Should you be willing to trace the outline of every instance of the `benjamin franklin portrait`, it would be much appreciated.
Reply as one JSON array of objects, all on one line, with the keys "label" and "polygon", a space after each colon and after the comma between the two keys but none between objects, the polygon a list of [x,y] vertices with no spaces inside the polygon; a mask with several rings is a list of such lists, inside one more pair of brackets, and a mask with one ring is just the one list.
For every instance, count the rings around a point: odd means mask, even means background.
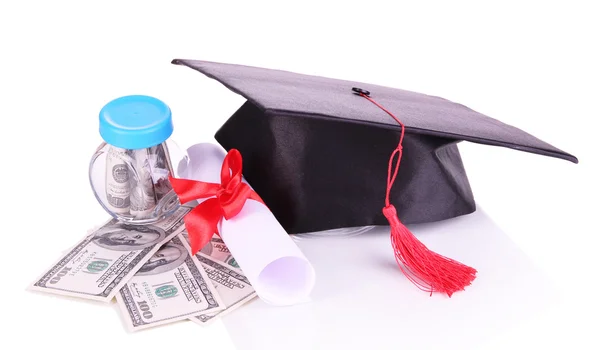
[{"label": "benjamin franklin portrait", "polygon": [[183,263],[188,256],[188,252],[183,246],[167,243],[158,250],[140,269],[135,275],[152,275],[157,274],[174,269]]},{"label": "benjamin franklin portrait", "polygon": [[93,239],[94,243],[106,249],[121,251],[140,250],[158,243],[162,241],[166,237],[166,233],[158,227],[150,226],[129,225],[122,223],[114,223],[101,228],[95,235]]}]

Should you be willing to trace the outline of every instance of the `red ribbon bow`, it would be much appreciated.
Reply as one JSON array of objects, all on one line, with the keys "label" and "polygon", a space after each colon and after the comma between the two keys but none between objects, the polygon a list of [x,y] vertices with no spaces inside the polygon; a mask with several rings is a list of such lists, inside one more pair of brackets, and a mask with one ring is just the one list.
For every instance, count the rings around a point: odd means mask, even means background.
[{"label": "red ribbon bow", "polygon": [[184,217],[184,223],[189,235],[192,252],[194,255],[207,244],[215,233],[219,234],[217,225],[222,218],[229,219],[237,215],[242,209],[247,199],[252,199],[264,204],[259,196],[247,184],[242,182],[242,155],[237,149],[233,149],[228,152],[223,162],[221,170],[221,184],[211,183],[186,179],[179,179],[169,176],[169,180],[182,205],[193,200],[213,197],[204,201],[197,206]]}]

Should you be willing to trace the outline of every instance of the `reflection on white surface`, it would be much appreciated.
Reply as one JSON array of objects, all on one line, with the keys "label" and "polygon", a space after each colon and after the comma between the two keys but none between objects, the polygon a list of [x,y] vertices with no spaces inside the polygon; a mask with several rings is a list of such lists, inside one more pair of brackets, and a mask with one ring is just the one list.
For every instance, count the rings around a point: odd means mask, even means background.
[{"label": "reflection on white surface", "polygon": [[296,239],[298,245],[315,268],[317,281],[310,303],[286,307],[272,307],[258,299],[222,319],[238,350],[302,349],[472,349],[517,323],[537,314],[557,301],[557,295],[549,280],[540,272],[528,258],[479,208],[476,213],[438,223],[409,226],[413,233],[432,250],[474,267],[478,270],[477,280],[464,291],[454,294],[452,298],[439,294],[430,295],[419,290],[407,280],[396,265],[389,238],[389,227],[375,227],[361,234],[337,235],[329,233],[322,236],[314,234]]},{"label": "reflection on white surface", "polygon": [[360,235],[369,232],[376,228],[376,226],[363,226],[361,227],[356,227],[333,229],[329,230],[291,235],[292,239],[296,242],[302,240],[319,238],[328,237],[351,237]]}]

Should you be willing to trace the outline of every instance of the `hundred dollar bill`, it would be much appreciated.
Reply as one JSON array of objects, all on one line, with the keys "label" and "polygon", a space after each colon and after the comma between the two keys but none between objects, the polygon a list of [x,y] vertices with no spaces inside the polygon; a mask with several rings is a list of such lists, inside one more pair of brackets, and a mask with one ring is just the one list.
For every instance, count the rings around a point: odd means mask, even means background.
[{"label": "hundred dollar bill", "polygon": [[29,290],[34,290],[107,302],[111,300],[119,290],[158,249],[185,228],[182,218],[191,208],[183,205],[170,217],[154,224],[141,226],[122,223],[114,219],[109,221],[86,237],[72,248],[48,270],[29,286]]},{"label": "hundred dollar bill", "polygon": [[[207,325],[217,319],[233,311],[256,297],[256,293],[248,280],[239,267],[234,267],[226,262],[232,260],[229,258],[223,259],[223,251],[227,249],[220,238],[215,235],[207,246],[214,244],[222,248],[210,250],[215,254],[213,256],[203,253],[209,251],[204,249],[196,254],[196,257],[203,267],[224,303],[225,309],[209,314],[207,313],[190,317],[190,320],[203,325]],[[189,238],[185,229],[180,236],[184,237],[188,251],[192,251],[189,245]]]},{"label": "hundred dollar bill", "polygon": [[149,149],[145,149],[133,150],[133,162],[135,169],[132,179],[130,198],[130,214],[134,217],[141,219],[148,217],[151,212],[155,209],[157,203],[149,160]]},{"label": "hundred dollar bill", "polygon": [[156,200],[159,201],[169,193],[173,189],[168,179],[169,174],[173,172],[169,153],[166,144],[160,144],[150,148],[149,155],[149,163],[155,192]]},{"label": "hundred dollar bill", "polygon": [[131,178],[129,168],[125,159],[129,157],[125,149],[109,146],[106,159],[106,185],[105,183],[107,203],[110,210],[119,214],[129,213],[130,209],[130,184]]},{"label": "hundred dollar bill", "polygon": [[125,285],[116,296],[117,302],[129,329],[134,331],[186,319],[192,316],[218,311],[224,309],[224,305],[202,266],[195,257],[190,255],[188,248],[183,243],[184,238],[179,235],[161,247],[140,269]]},{"label": "hundred dollar bill", "polygon": [[[240,268],[235,259],[229,250],[224,243],[224,241],[217,235],[213,235],[212,240],[202,248],[200,252],[209,257],[213,260],[222,262],[231,268],[235,269],[241,272]],[[184,231],[185,236],[187,239],[187,233],[188,232]]]}]

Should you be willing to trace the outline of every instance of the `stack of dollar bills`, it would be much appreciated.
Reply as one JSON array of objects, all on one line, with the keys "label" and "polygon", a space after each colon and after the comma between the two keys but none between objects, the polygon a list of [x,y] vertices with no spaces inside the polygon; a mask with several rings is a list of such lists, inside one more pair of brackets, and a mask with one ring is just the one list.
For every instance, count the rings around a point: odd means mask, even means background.
[{"label": "stack of dollar bills", "polygon": [[256,293],[221,239],[215,235],[210,243],[194,256],[190,252],[189,240],[183,221],[183,216],[193,208],[182,205],[174,215],[162,221],[149,225],[133,225],[111,220],[100,227],[91,231],[87,236],[73,247],[31,284],[30,290],[46,292],[110,303],[114,298],[129,329],[133,331],[182,320],[188,320],[205,325],[255,298]]}]

